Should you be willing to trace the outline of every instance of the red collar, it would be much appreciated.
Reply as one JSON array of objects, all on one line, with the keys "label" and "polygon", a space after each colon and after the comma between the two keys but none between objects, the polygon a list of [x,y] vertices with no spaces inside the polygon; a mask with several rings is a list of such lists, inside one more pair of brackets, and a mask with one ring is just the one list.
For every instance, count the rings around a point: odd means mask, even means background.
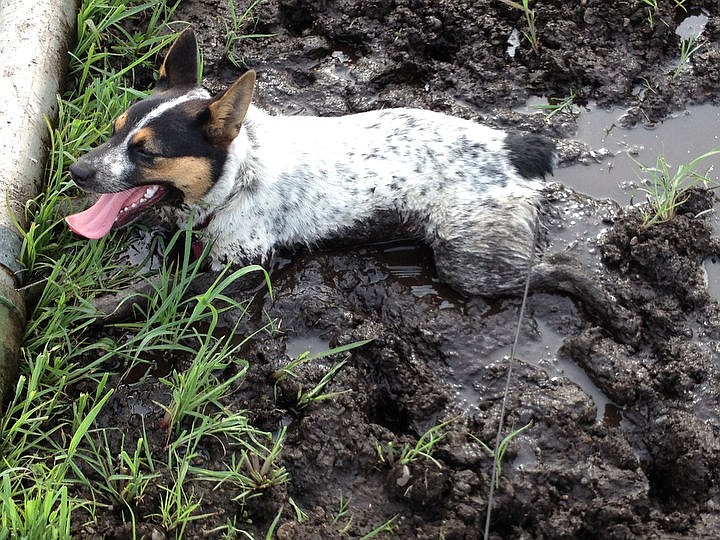
[{"label": "red collar", "polygon": [[[191,253],[195,261],[196,260],[200,259],[205,247],[204,242],[195,235],[191,243]],[[200,231],[206,228],[214,216],[214,213],[210,213],[205,217],[203,221],[193,226],[193,231]]]}]

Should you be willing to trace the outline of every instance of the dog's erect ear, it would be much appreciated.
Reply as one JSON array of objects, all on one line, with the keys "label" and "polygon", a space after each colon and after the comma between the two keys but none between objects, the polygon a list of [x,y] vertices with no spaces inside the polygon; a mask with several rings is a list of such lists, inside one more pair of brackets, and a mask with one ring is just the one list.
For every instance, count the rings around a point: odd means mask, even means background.
[{"label": "dog's erect ear", "polygon": [[221,146],[228,146],[238,135],[251,102],[256,76],[254,70],[249,70],[242,76],[208,107],[204,114],[205,128],[206,135],[212,143]]},{"label": "dog's erect ear", "polygon": [[159,71],[159,78],[155,88],[161,91],[176,87],[182,87],[195,86],[197,82],[197,42],[193,29],[189,27],[179,35],[171,46]]}]

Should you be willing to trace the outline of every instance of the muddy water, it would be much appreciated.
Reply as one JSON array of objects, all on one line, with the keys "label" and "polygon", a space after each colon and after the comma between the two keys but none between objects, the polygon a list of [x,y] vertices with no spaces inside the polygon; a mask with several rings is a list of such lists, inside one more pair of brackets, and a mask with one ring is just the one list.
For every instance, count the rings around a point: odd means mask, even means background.
[{"label": "muddy water", "polygon": [[291,336],[287,338],[285,353],[291,359],[296,359],[304,353],[308,353],[312,355],[326,351],[331,348],[328,340],[324,339],[320,336],[312,335],[306,334],[308,335],[295,336]]},{"label": "muddy water", "polygon": [[[433,267],[431,250],[420,242],[409,239],[381,243],[358,249],[361,254],[370,252],[383,261],[384,270],[374,277],[375,281],[390,279],[409,287],[411,293],[417,298],[424,298],[429,304],[442,310],[449,309],[462,309],[463,303],[461,297],[438,280]],[[287,336],[285,353],[290,359],[294,359],[304,353],[318,354],[331,348],[329,336],[306,334]]]},{"label": "muddy water", "polygon": [[[648,166],[654,166],[659,155],[663,155],[670,166],[671,171],[720,145],[720,108],[708,105],[690,107],[652,128],[639,127],[628,129],[621,127],[624,110],[604,110],[596,107],[584,108],[580,111],[577,121],[578,128],[575,138],[586,144],[599,155],[609,152],[612,156],[594,163],[559,168],[555,178],[563,184],[595,198],[610,198],[624,205],[644,201],[644,194],[639,191],[644,176],[638,163]],[[710,157],[699,164],[696,171],[716,183],[720,180],[720,154]]]},{"label": "muddy water", "polygon": [[708,286],[708,293],[714,298],[720,300],[720,261],[716,258],[711,258],[705,261],[704,267],[707,274]]},{"label": "muddy water", "polygon": [[[582,369],[570,360],[557,354],[565,338],[546,321],[539,317],[534,317],[532,322],[533,328],[533,338],[522,335],[515,353],[516,359],[546,372],[551,378],[564,377],[574,382],[592,399],[597,411],[596,418],[609,426],[616,426],[620,419],[619,408],[605,395]],[[479,362],[471,362],[465,366],[460,362],[455,363],[449,379],[455,391],[456,399],[465,411],[472,412],[486,397],[486,388],[480,388],[473,384],[474,378],[473,373],[487,365],[504,363],[508,361],[511,351],[507,348],[500,348],[493,351]]]},{"label": "muddy water", "polygon": [[[564,338],[555,325],[544,318],[542,304],[566,304],[558,310],[562,312],[572,308],[570,301],[551,295],[542,295],[539,299],[531,298],[516,357],[518,360],[544,371],[552,378],[564,377],[574,382],[592,399],[597,411],[596,419],[610,426],[617,426],[621,418],[619,410],[582,369],[569,359],[558,354]],[[379,246],[373,246],[362,249],[380,262],[381,268],[374,279],[398,282],[409,287],[413,295],[424,300],[428,309],[464,311],[463,303],[458,295],[438,281],[433,269],[431,253],[427,247],[412,241],[398,241]],[[479,347],[476,340],[468,336],[468,340],[461,340],[453,344],[454,358],[452,365],[444,374],[444,382],[452,388],[457,407],[468,412],[476,411],[487,398],[487,388],[478,385],[476,381],[483,380],[482,371],[489,366],[504,363],[510,355],[510,348],[502,345],[494,349],[486,345]],[[331,346],[329,336],[306,333],[302,334],[289,334],[285,342],[285,354],[290,359],[294,359],[307,352],[315,354],[328,350]],[[496,327],[498,319],[516,322],[518,315],[518,302],[499,302],[490,306],[487,315],[472,326],[480,328],[487,322],[489,327]],[[567,246],[564,241],[557,244]]]},{"label": "muddy water", "polygon": [[[551,251],[572,248],[584,250],[579,258],[586,264],[599,261],[595,241],[606,230],[598,216],[602,209],[593,207],[599,200],[608,199],[624,205],[644,202],[645,195],[640,189],[644,176],[638,163],[648,166],[654,165],[659,155],[665,156],[671,171],[720,145],[720,108],[709,105],[690,107],[652,128],[638,127],[630,129],[622,127],[623,109],[605,110],[594,107],[578,109],[576,139],[586,144],[592,153],[598,156],[609,156],[593,162],[561,167],[554,176],[558,182],[590,197],[587,203],[576,203],[565,207],[564,217],[565,225],[557,229]],[[580,386],[594,401],[598,409],[598,418],[603,417],[606,424],[613,424],[618,417],[619,411],[580,368],[568,361],[555,359],[539,363],[551,375],[564,375]],[[711,257],[703,265],[707,274],[708,292],[715,298],[720,299],[720,260]],[[540,321],[539,326],[543,332],[540,346],[526,352],[528,357],[557,349],[562,341],[554,332]],[[713,155],[699,163],[696,172],[703,175],[713,184],[720,184],[720,155]],[[720,235],[720,205],[716,205],[716,214],[710,218],[716,233]],[[542,102],[535,100],[524,109],[529,111]]]}]

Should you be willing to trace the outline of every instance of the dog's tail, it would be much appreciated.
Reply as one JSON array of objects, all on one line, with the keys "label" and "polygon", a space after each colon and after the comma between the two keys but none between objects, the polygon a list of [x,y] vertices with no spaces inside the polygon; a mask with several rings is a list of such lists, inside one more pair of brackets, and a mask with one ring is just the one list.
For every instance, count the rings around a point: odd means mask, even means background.
[{"label": "dog's tail", "polygon": [[639,338],[640,322],[637,316],[629,309],[620,304],[605,285],[590,271],[569,254],[560,252],[546,256],[531,268],[530,288],[536,292],[560,293],[568,295],[581,302],[587,314],[595,319],[594,324],[602,326],[618,341],[626,344],[637,345]]},{"label": "dog's tail", "polygon": [[554,142],[543,136],[535,134],[508,134],[504,142],[510,161],[520,175],[527,179],[544,178],[548,174],[552,175],[556,162],[556,147]]}]

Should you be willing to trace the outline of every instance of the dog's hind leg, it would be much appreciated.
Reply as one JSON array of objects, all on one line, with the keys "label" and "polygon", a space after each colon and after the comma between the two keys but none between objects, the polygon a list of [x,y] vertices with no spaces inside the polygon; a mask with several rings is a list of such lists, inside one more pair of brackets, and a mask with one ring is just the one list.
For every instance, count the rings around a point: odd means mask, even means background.
[{"label": "dog's hind leg", "polygon": [[486,198],[463,204],[456,203],[450,208],[438,203],[433,208],[426,239],[433,249],[438,276],[445,282],[460,292],[467,295],[494,296],[521,291],[528,271],[537,250],[536,227],[538,211],[535,203],[537,196],[533,190],[491,198]]},{"label": "dog's hind leg", "polygon": [[541,258],[539,246],[542,240],[535,195],[527,193],[490,201],[485,200],[471,209],[453,207],[453,211],[443,214],[440,207],[435,209],[437,226],[428,232],[427,239],[434,251],[437,272],[440,279],[467,296],[495,297],[511,294],[521,294],[530,271],[530,291],[535,292],[561,293],[570,296],[581,304],[586,313],[621,342],[632,343],[637,340],[638,322],[631,312],[617,302],[602,283],[583,265],[567,254],[555,254]]}]

